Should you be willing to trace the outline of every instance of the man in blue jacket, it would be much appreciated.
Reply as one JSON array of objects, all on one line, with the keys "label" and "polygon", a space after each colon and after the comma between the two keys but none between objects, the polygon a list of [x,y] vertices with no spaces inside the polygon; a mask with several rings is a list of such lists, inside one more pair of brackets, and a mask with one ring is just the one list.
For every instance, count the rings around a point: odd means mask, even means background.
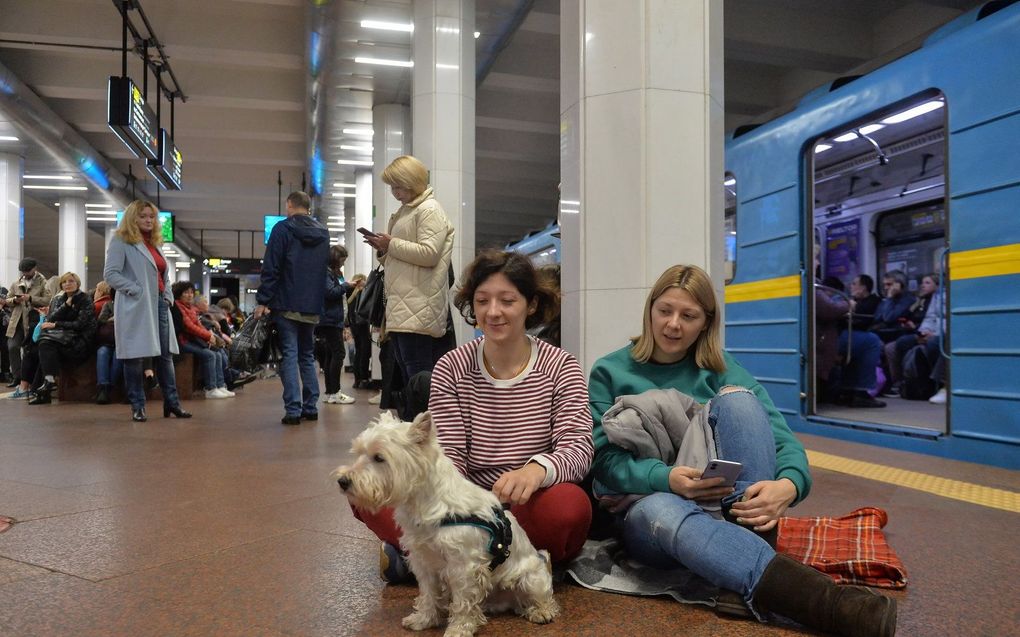
[{"label": "man in blue jacket", "polygon": [[310,198],[306,193],[298,191],[290,194],[286,201],[287,219],[275,225],[271,233],[263,261],[260,284],[256,298],[255,319],[270,312],[278,331],[282,353],[280,376],[282,382],[285,414],[281,421],[285,425],[297,425],[303,420],[318,420],[317,403],[320,394],[314,356],[314,329],[323,306],[329,249],[329,235],[327,229],[310,215]]}]

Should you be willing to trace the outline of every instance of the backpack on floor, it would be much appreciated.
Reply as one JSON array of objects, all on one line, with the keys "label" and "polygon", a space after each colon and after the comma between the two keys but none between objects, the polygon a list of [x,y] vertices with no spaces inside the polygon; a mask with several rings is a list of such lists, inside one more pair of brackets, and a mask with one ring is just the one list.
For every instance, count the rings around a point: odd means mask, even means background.
[{"label": "backpack on floor", "polygon": [[925,353],[925,348],[922,344],[909,349],[904,356],[902,364],[903,376],[900,392],[900,397],[909,400],[926,400],[935,394],[935,384],[930,377],[932,368]]}]

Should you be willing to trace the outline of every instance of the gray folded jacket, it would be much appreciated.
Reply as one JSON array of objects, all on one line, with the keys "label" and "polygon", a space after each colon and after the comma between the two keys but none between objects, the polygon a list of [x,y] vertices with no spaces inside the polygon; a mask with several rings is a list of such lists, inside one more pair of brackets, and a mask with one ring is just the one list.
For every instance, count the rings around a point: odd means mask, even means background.
[{"label": "gray folded jacket", "polygon": [[621,396],[603,416],[602,426],[610,442],[629,451],[638,458],[656,458],[672,466],[682,465],[697,468],[704,468],[710,459],[715,457],[715,445],[713,432],[708,422],[708,409],[693,398],[674,389],[654,389],[639,394]]}]

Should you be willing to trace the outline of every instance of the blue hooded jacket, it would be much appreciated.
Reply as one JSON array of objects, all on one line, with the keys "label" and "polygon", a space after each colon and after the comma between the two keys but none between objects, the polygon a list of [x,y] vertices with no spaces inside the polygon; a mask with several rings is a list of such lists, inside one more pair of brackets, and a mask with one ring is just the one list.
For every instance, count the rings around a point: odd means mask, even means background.
[{"label": "blue hooded jacket", "polygon": [[266,306],[275,311],[291,311],[306,314],[319,315],[322,309],[325,292],[325,277],[329,255],[329,233],[323,225],[309,215],[296,214],[277,224],[272,230],[263,261],[260,284],[256,297],[257,303]]}]

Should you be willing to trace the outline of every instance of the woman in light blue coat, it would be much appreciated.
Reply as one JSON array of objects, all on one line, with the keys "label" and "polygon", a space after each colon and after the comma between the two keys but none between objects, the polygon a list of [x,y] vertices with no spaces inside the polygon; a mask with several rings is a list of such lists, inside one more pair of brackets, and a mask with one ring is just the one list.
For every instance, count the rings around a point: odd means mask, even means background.
[{"label": "woman in light blue coat", "polygon": [[136,200],[128,206],[107,251],[104,278],[118,293],[114,313],[116,357],[124,361],[124,376],[134,422],[147,421],[142,375],[143,358],[156,357],[155,369],[164,399],[164,417],[174,414],[177,418],[188,418],[192,415],[181,408],[177,391],[172,355],[179,352],[170,311],[173,302],[168,275],[169,265],[161,250],[162,236],[156,206],[148,201]]}]

